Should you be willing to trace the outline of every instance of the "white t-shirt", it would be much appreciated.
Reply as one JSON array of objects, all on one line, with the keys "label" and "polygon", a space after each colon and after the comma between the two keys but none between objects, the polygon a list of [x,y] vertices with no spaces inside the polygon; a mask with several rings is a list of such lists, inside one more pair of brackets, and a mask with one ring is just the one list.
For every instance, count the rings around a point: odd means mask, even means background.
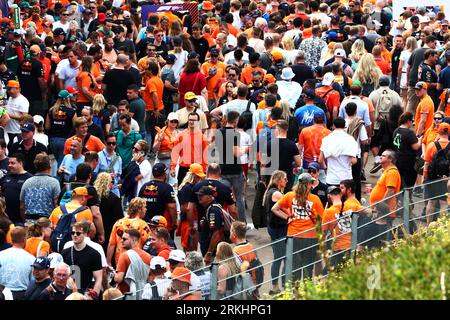
[{"label": "white t-shirt", "polygon": [[[361,141],[364,141],[368,139],[368,136],[367,131],[364,125],[360,129],[357,142],[358,144],[357,148],[358,148],[357,154],[357,158],[360,158],[361,156],[361,149],[360,144],[361,146]],[[347,129],[350,122],[348,118],[346,118],[345,121],[346,122],[345,127]]]},{"label": "white t-shirt", "polygon": [[[168,288],[170,288],[171,284],[171,279],[166,278],[160,279],[162,278],[156,278],[154,281],[158,290],[158,293],[161,298],[163,297]],[[143,290],[142,297],[143,300],[150,300],[153,298],[153,294],[152,290],[151,285],[150,283],[146,283]]]},{"label": "white t-shirt", "polygon": [[69,28],[69,22],[67,22],[64,24],[61,23],[61,21],[56,21],[58,22],[53,23],[53,30],[57,29],[58,28],[62,28],[67,35]]},{"label": "white t-shirt", "polygon": [[35,133],[34,137],[33,137],[36,141],[41,143],[47,147],[49,142],[48,141],[48,136],[46,134],[42,133]]},{"label": "white t-shirt", "polygon": [[262,39],[250,38],[248,41],[248,45],[253,48],[254,48],[255,52],[261,54],[264,52],[265,52],[264,42]]},{"label": "white t-shirt", "polygon": [[64,81],[64,87],[71,86],[76,89],[77,89],[77,82],[75,78],[79,72],[81,64],[81,63],[78,59],[77,62],[78,66],[74,68],[69,64],[71,63],[65,63],[60,69],[58,74],[58,78]]},{"label": "white t-shirt", "polygon": [[[6,108],[7,112],[15,116],[20,116],[21,112],[28,113],[29,111],[29,101],[22,95],[17,96],[19,97],[14,98],[10,97],[6,106]],[[14,133],[16,134],[21,132],[20,129],[20,125],[19,121],[11,119],[7,124],[5,127],[5,131],[8,133]]]},{"label": "white t-shirt", "polygon": [[[178,79],[184,66],[187,61],[188,53],[188,52],[184,50],[180,53],[173,53],[174,54],[177,58],[172,68],[172,69],[174,73],[175,79]],[[173,52],[168,52],[171,53]]]},{"label": "white t-shirt", "polygon": [[278,94],[280,95],[281,99],[282,100],[286,100],[288,101],[291,108],[295,107],[296,103],[300,96],[302,92],[302,88],[300,84],[296,82],[292,81],[287,81],[282,80],[275,82],[278,86]]},{"label": "white t-shirt", "polygon": [[[243,147],[250,146],[252,141],[250,135],[245,132],[241,130],[237,130],[240,134],[240,145],[241,149]],[[244,154],[240,157],[240,159],[242,164],[248,164],[249,160],[249,158],[248,153]]]},{"label": "white t-shirt", "polygon": [[[239,113],[241,115],[246,109],[248,104],[248,100],[245,100],[235,99],[221,106],[220,106],[222,113],[223,116],[225,116],[231,111],[235,111]],[[254,103],[250,103],[250,107],[249,109],[253,114],[256,110],[256,107]]]},{"label": "white t-shirt", "polygon": [[[89,246],[95,250],[100,254],[101,258],[102,267],[104,268],[108,267],[108,266],[105,254],[103,248],[100,244],[97,243],[92,241],[90,238],[86,237],[85,238],[85,243]],[[73,241],[69,241],[67,242],[66,242],[63,249],[67,249],[73,247],[74,245]]]},{"label": "white t-shirt", "polygon": [[407,71],[408,65],[408,61],[412,53],[411,51],[407,50],[403,50],[400,55],[400,56],[399,60],[404,62],[402,69],[402,72],[406,73]]},{"label": "white t-shirt", "polygon": [[143,177],[142,179],[138,181],[137,190],[137,195],[143,185],[151,180],[152,172],[152,168],[150,162],[147,160],[143,160],[139,165],[140,173],[141,173]]}]

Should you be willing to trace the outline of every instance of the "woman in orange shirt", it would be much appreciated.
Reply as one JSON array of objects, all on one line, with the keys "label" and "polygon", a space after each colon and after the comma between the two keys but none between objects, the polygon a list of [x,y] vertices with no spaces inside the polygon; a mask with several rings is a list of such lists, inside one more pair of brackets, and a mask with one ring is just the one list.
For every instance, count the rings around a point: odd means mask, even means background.
[{"label": "woman in orange shirt", "polygon": [[96,93],[97,84],[92,73],[93,57],[87,56],[82,59],[81,65],[81,69],[76,78],[78,90],[78,94],[77,103],[78,107],[83,106],[92,106],[92,102]]},{"label": "woman in orange shirt", "polygon": [[426,150],[426,148],[429,144],[430,143],[435,141],[439,138],[438,129],[439,125],[443,122],[444,115],[442,111],[437,111],[434,115],[434,121],[433,126],[426,130],[426,131],[422,139],[422,154],[425,154]]},{"label": "woman in orange shirt", "polygon": [[36,257],[39,256],[47,256],[50,252],[50,243],[43,239],[49,239],[52,232],[52,223],[48,218],[44,218],[44,217],[39,219],[33,224],[28,228],[28,237],[26,241],[25,250]]},{"label": "woman in orange shirt", "polygon": [[307,278],[312,276],[313,267],[316,260],[318,245],[318,236],[316,228],[323,214],[324,209],[319,197],[311,193],[311,189],[312,183],[315,179],[308,173],[303,173],[298,178],[298,184],[294,187],[293,191],[287,193],[273,206],[272,212],[281,218],[286,220],[288,224],[287,235],[294,237],[293,278],[294,281],[300,279],[302,274],[301,270],[303,269],[303,275]]}]

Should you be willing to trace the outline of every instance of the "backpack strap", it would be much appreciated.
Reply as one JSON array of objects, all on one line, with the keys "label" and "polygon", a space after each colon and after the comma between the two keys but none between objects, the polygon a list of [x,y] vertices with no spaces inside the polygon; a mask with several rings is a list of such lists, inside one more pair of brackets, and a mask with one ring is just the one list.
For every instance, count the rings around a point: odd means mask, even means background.
[{"label": "backpack strap", "polygon": [[247,104],[246,111],[249,112],[250,111],[250,107],[251,103],[252,103],[250,99],[249,99]]},{"label": "backpack strap", "polygon": [[332,88],[330,89],[324,93],[324,94],[320,96],[322,99],[326,99],[325,98],[330,92],[334,90],[334,88]]},{"label": "backpack strap", "polygon": [[[442,150],[442,148],[439,142],[437,141],[434,142],[434,143],[436,147],[438,153],[440,150]],[[448,145],[447,146],[448,148]]]},{"label": "backpack strap", "polygon": [[149,283],[151,287],[152,291],[152,298],[155,299],[159,299],[161,298],[159,294],[157,285],[155,281],[150,281]]}]

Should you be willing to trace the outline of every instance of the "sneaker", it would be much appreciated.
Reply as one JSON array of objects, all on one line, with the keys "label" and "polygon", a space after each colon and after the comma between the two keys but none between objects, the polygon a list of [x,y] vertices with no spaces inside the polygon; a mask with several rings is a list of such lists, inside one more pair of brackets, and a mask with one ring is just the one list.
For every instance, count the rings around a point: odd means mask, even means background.
[{"label": "sneaker", "polygon": [[376,173],[382,168],[381,163],[379,163],[375,162],[374,165],[370,171],[370,174],[374,174]]},{"label": "sneaker", "polygon": [[252,223],[247,223],[247,231],[249,231],[255,229],[254,224]]},{"label": "sneaker", "polygon": [[363,169],[361,172],[361,179],[360,177],[361,181],[366,181],[367,180],[365,175],[365,171]]}]

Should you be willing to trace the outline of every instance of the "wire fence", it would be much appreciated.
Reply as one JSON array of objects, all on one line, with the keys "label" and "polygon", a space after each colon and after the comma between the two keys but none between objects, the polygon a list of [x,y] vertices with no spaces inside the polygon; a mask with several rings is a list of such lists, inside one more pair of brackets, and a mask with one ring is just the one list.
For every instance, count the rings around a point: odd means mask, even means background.
[{"label": "wire fence", "polygon": [[[441,214],[448,213],[448,192],[447,188],[448,178],[429,182],[415,188],[424,188],[424,196],[413,196],[413,188],[407,188],[376,203],[370,205],[348,215],[340,215],[332,220],[281,238],[267,244],[240,254],[241,257],[255,252],[261,263],[237,273],[232,273],[226,263],[236,259],[238,263],[242,261],[235,256],[219,261],[213,261],[210,266],[205,266],[197,270],[191,271],[191,275],[206,272],[210,273],[209,283],[204,284],[210,290],[204,290],[200,287],[191,287],[190,291],[177,296],[181,298],[194,293],[209,291],[209,296],[203,294],[202,299],[219,300],[252,300],[261,299],[262,294],[268,299],[276,296],[277,292],[271,290],[269,295],[267,288],[269,284],[276,285],[281,278],[283,287],[294,281],[314,277],[319,280],[327,279],[328,273],[336,268],[338,264],[355,255],[356,249],[364,249],[368,250],[381,247],[398,237],[406,237],[412,233],[411,227],[416,230],[425,225],[423,212],[429,212],[428,221],[432,220]],[[350,236],[351,241],[338,251],[334,247],[338,239]],[[335,224],[332,231],[339,230],[339,223],[348,222],[339,234],[331,231],[327,234],[323,231],[328,224]],[[299,244],[309,243],[298,239],[310,239],[305,237],[312,231],[316,232],[314,243],[298,248]],[[262,250],[272,246],[273,255],[278,257],[271,259],[262,259]],[[250,274],[264,270],[264,278],[258,283],[254,283]],[[121,296],[118,300],[126,298],[134,299],[139,292]],[[284,250],[283,255],[279,253],[280,248]],[[444,208],[437,207],[444,204]]]}]

